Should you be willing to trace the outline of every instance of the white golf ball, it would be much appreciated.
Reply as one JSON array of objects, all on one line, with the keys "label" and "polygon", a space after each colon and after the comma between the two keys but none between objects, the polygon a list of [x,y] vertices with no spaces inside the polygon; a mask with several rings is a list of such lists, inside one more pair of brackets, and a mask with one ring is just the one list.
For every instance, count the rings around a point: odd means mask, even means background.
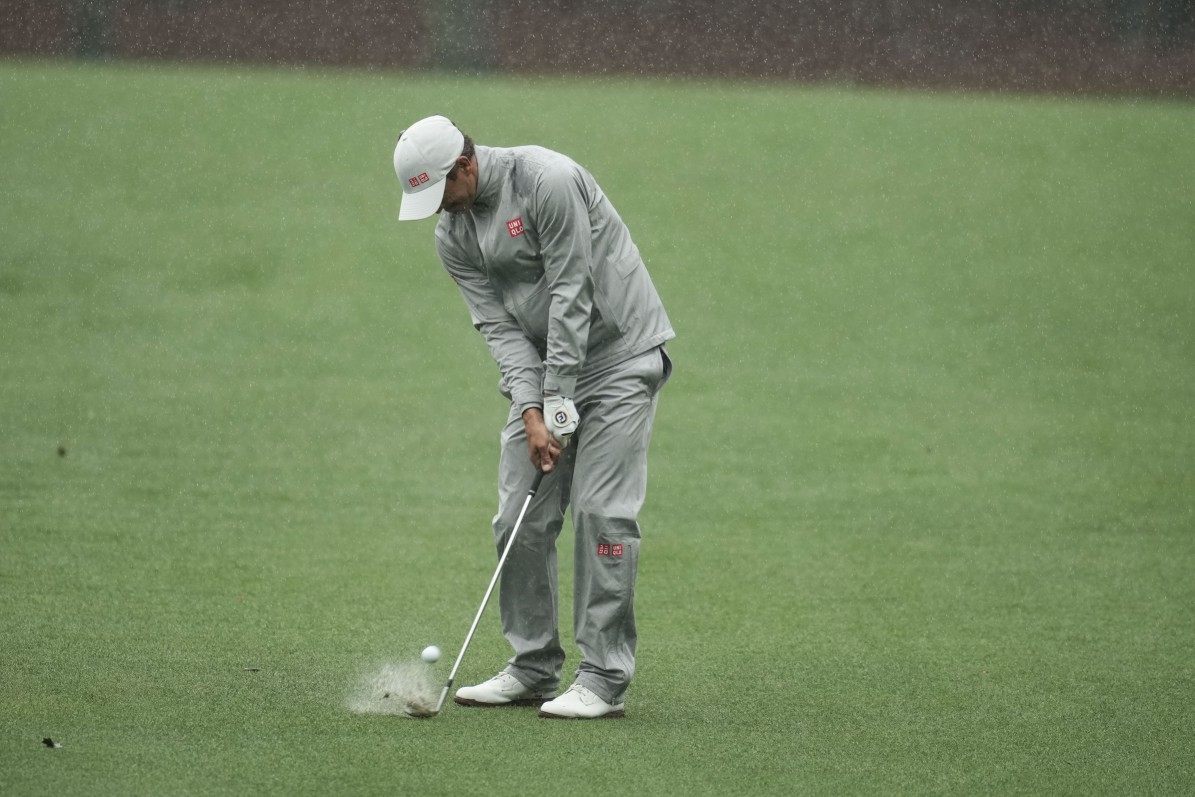
[{"label": "white golf ball", "polygon": [[420,657],[426,662],[433,663],[439,660],[441,653],[440,649],[434,645],[430,645],[423,650]]}]

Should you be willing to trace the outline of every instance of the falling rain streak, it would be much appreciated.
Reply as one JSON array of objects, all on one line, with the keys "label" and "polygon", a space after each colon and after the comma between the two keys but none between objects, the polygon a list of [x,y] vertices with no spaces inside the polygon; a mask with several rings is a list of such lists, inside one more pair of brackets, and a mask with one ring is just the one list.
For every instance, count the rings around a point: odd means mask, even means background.
[{"label": "falling rain streak", "polygon": [[749,0],[370,0],[156,0],[63,0],[7,3],[0,10],[0,54],[73,55],[83,58],[174,59],[186,61],[329,65],[456,72],[557,73],[761,79],[860,85],[1090,93],[1144,92],[1187,96],[1195,92],[1195,5],[1187,0],[814,0],[790,3]]}]

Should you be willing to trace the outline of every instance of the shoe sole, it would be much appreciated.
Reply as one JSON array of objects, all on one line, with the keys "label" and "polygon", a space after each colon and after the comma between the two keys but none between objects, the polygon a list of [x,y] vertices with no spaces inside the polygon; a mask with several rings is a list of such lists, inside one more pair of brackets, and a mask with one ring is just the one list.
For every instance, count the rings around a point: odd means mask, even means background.
[{"label": "shoe sole", "polygon": [[463,698],[454,696],[454,702],[460,705],[469,707],[490,708],[517,707],[539,707],[553,698],[547,697],[525,698],[501,703],[488,703],[467,698]]},{"label": "shoe sole", "polygon": [[592,717],[567,716],[548,713],[541,710],[538,715],[540,718],[551,719],[574,720],[611,719],[625,718],[625,711],[620,709],[615,709],[603,715]]}]

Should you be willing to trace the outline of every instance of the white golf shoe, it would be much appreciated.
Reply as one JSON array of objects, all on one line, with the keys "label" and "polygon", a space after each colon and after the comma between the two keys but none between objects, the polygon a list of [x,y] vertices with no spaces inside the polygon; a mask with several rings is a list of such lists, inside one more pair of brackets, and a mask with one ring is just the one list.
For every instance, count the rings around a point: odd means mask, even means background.
[{"label": "white golf shoe", "polygon": [[479,707],[517,706],[538,706],[549,700],[550,696],[528,688],[512,675],[504,671],[482,683],[472,686],[460,687],[454,697],[454,701],[461,705]]},{"label": "white golf shoe", "polygon": [[574,683],[566,692],[541,706],[538,717],[545,718],[578,719],[620,718],[624,716],[625,703],[611,704],[606,702],[588,688],[579,683]]}]

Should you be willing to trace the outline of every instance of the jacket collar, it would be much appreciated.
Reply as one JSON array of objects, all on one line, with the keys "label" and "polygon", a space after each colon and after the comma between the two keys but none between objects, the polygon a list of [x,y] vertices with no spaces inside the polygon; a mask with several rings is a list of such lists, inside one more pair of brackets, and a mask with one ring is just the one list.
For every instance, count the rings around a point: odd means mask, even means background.
[{"label": "jacket collar", "polygon": [[497,159],[492,152],[492,148],[478,145],[475,149],[475,156],[477,160],[478,170],[477,192],[474,201],[474,205],[490,208],[498,197],[500,189],[500,179]]}]

